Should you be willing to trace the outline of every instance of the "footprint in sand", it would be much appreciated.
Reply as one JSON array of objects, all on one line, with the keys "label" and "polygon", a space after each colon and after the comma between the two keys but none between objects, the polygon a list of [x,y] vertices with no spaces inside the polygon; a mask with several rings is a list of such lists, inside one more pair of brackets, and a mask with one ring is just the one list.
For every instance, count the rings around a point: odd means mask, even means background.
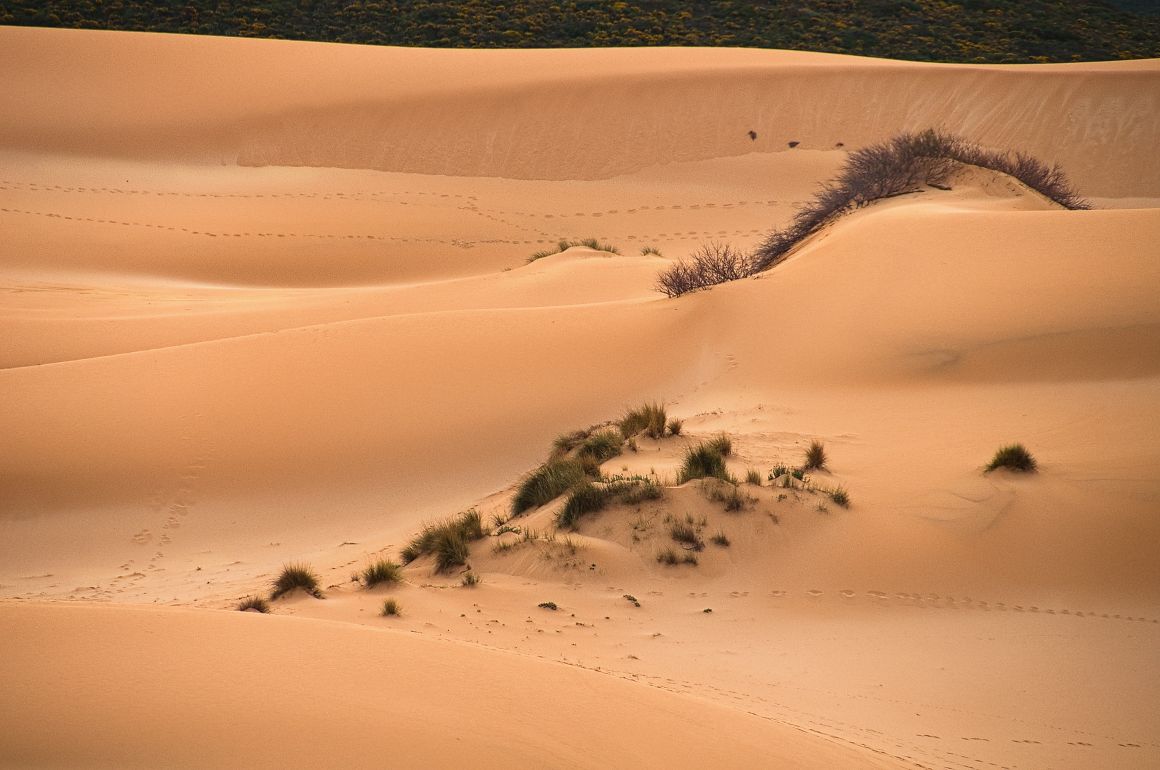
[{"label": "footprint in sand", "polygon": [[806,591],[806,595],[812,598],[816,599],[822,597],[824,592],[820,590],[815,589],[811,589]]},{"label": "footprint in sand", "polygon": [[133,535],[130,542],[140,545],[144,545],[148,543],[152,540],[152,533],[147,529],[142,529],[142,530]]},{"label": "footprint in sand", "polygon": [[853,590],[846,589],[841,591],[840,590],[840,595],[845,599],[853,599],[856,594]]}]

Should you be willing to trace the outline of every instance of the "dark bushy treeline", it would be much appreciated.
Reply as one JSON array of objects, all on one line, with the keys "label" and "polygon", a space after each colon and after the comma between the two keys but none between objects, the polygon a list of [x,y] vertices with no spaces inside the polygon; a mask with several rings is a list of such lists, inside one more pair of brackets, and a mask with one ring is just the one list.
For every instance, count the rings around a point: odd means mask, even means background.
[{"label": "dark bushy treeline", "polygon": [[882,199],[917,191],[925,185],[944,186],[954,171],[965,165],[981,167],[1006,174],[1067,209],[1088,209],[1090,205],[1072,186],[1059,166],[1049,166],[1025,153],[989,150],[952,134],[929,129],[921,132],[901,134],[885,142],[865,147],[851,154],[836,178],[824,184],[814,197],[797,211],[788,227],[771,232],[751,255],[745,255],[728,245],[714,244],[704,246],[688,258],[677,262],[659,276],[656,289],[671,297],[764,271],[783,261],[798,244],[844,213]]}]

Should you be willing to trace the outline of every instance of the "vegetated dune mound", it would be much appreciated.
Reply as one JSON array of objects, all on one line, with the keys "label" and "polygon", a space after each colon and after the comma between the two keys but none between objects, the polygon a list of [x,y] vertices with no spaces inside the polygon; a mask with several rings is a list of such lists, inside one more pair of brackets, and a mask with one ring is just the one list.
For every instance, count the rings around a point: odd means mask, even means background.
[{"label": "vegetated dune mound", "polygon": [[[934,65],[771,51],[667,49],[519,51],[430,51],[260,40],[7,28],[3,34],[7,77],[0,93],[10,108],[0,126],[0,141],[12,146],[136,157],[188,158],[254,165],[318,166],[525,179],[602,179],[659,164],[788,149],[819,150],[866,145],[902,131],[938,126],[989,146],[1022,149],[1050,163],[1061,162],[1086,195],[1160,195],[1160,163],[1151,149],[1159,143],[1160,71],[1153,61],[1035,67],[977,67]],[[46,103],[44,92],[60,97]]]},{"label": "vegetated dune mound", "polygon": [[[0,740],[0,760],[7,764],[79,766],[98,762],[125,767],[328,766],[381,767],[385,759],[406,766],[458,763],[497,768],[542,766],[602,768],[619,765],[664,768],[684,765],[690,753],[713,766],[890,767],[867,752],[685,695],[631,684],[578,668],[475,646],[429,640],[350,625],[224,613],[60,605],[2,605],[0,627],[10,642],[0,666],[5,685],[0,712],[8,726]],[[85,644],[59,648],[60,639],[83,633]],[[46,650],[54,651],[52,669],[40,665]]]}]

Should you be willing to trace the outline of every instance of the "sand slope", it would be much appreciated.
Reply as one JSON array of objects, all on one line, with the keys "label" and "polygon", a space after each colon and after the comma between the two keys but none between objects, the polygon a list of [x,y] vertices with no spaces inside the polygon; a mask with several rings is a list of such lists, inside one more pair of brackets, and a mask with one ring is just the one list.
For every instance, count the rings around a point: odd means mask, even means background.
[{"label": "sand slope", "polygon": [[[962,767],[1149,767],[1158,764],[1155,651],[1160,638],[1160,441],[1160,308],[1157,62],[1007,68],[922,65],[781,52],[672,50],[479,52],[381,49],[263,41],[0,28],[0,332],[0,594],[7,639],[0,712],[14,729],[0,745],[1,764],[274,764],[376,764],[366,757],[508,766],[719,765]],[[832,461],[816,483],[850,489],[851,509],[762,487],[742,513],[727,513],[693,482],[641,510],[616,508],[584,522],[578,533],[497,554],[493,538],[474,546],[475,590],[419,560],[396,589],[360,590],[350,575],[375,556],[393,556],[423,522],[471,506],[502,515],[518,477],[543,459],[555,434],[610,418],[643,399],[664,400],[686,431],[608,460],[604,470],[674,477],[685,445],[724,430],[734,437],[733,473],[796,462],[809,439],[825,439]],[[712,238],[749,247],[836,170],[850,147],[930,124],[1061,162],[1100,209],[1067,213],[1010,180],[983,171],[857,212],[820,233],[774,272],[671,301],[652,291],[657,271]],[[265,588],[283,562],[313,563],[329,598],[277,601],[274,618],[215,612]],[[659,566],[665,516],[690,514],[729,534],[732,546],[707,548],[696,568]],[[1022,440],[1042,463],[1036,477],[980,472],[995,447]],[[579,248],[525,264],[558,239],[591,236],[619,246],[621,255]],[[532,513],[522,525],[549,532],[557,504]],[[402,619],[376,617],[386,595],[404,603]]]}]

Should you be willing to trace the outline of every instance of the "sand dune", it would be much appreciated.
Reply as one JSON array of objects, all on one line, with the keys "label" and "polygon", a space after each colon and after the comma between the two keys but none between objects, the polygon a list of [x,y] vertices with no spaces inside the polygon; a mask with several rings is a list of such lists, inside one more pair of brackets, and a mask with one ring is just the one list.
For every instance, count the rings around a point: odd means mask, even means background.
[{"label": "sand dune", "polygon": [[[1160,305],[1157,62],[1001,68],[928,65],[746,50],[433,51],[0,27],[0,325],[0,436],[0,622],[6,626],[0,765],[380,764],[377,760],[517,766],[1148,767],[1159,763],[1155,652],[1159,636]],[[1066,212],[1004,176],[981,171],[855,212],[813,237],[773,272],[669,301],[652,289],[657,271],[708,239],[751,247],[841,165],[847,149],[928,124],[1061,162],[1098,209]],[[472,590],[420,558],[396,589],[361,590],[350,573],[397,550],[423,523],[475,505],[488,518],[506,512],[515,482],[546,457],[553,437],[655,398],[686,422],[683,436],[649,440],[603,464],[607,473],[653,474],[667,483],[662,501],[595,514],[574,533],[494,552],[498,537],[475,544],[470,561],[485,582]],[[684,447],[723,430],[734,438],[733,473],[796,463],[809,439],[824,439],[832,461],[814,482],[849,489],[852,507],[826,506],[824,496],[752,486],[743,512],[725,512],[696,482],[674,485]],[[258,591],[290,560],[308,560],[320,573],[327,598],[278,600],[272,617],[217,612]],[[658,565],[667,516],[690,515],[732,542],[706,548],[695,567]],[[981,470],[1000,443],[1024,441],[1042,465],[1033,477]],[[577,247],[527,264],[531,253],[586,236],[619,246],[621,255]],[[540,533],[551,532],[558,501],[519,521]],[[376,617],[385,596],[404,604],[402,618]]]}]

